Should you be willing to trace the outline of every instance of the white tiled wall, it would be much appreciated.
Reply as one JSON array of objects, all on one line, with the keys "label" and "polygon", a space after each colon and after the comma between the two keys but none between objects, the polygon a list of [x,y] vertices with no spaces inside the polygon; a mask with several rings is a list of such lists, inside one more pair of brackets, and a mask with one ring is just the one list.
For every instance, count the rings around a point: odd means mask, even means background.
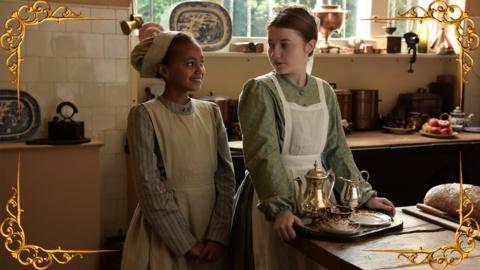
[{"label": "white tiled wall", "polygon": [[[79,112],[75,120],[85,121],[86,137],[98,139],[105,143],[101,151],[102,185],[102,226],[103,238],[114,235],[121,229],[125,232],[127,228],[127,211],[125,157],[124,151],[126,122],[131,99],[129,87],[129,48],[128,37],[121,33],[119,22],[128,18],[130,13],[127,7],[112,7],[65,4],[76,12],[81,12],[83,17],[109,18],[113,20],[91,21],[45,22],[36,26],[28,26],[22,52],[24,59],[22,70],[22,87],[40,103],[42,118],[41,127],[34,137],[47,137],[47,122],[52,120],[57,106],[61,101],[70,101],[77,105]],[[2,23],[23,4],[31,4],[31,2],[0,0],[0,19]],[[6,53],[2,50],[0,61],[0,88],[15,89],[15,85],[10,83],[11,77],[4,65]],[[52,3],[52,9],[61,4]]]}]

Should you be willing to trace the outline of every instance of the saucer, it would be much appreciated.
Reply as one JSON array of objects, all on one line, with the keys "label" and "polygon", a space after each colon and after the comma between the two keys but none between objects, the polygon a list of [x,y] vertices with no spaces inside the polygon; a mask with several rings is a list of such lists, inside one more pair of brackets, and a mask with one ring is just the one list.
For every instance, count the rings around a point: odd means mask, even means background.
[{"label": "saucer", "polygon": [[369,210],[359,210],[355,212],[351,216],[350,220],[351,220],[358,223],[363,226],[385,226],[391,224],[392,220],[393,219],[389,216],[380,212]]},{"label": "saucer", "polygon": [[333,234],[346,235],[353,235],[357,233],[361,225],[360,224],[355,222],[350,222],[347,228],[343,228],[333,227],[326,223],[320,223],[317,225],[319,230],[329,233]]}]

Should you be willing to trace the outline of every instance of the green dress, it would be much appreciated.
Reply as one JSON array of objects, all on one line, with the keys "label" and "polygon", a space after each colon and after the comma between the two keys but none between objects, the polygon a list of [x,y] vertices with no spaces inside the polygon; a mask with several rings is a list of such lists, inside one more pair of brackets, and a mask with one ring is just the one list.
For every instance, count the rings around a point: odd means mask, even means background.
[{"label": "green dress", "polygon": [[[239,116],[243,137],[243,149],[245,165],[249,172],[237,192],[235,199],[235,210],[232,231],[230,259],[231,269],[253,269],[253,261],[251,235],[251,206],[254,186],[260,200],[257,206],[265,215],[267,219],[273,221],[281,213],[285,211],[295,212],[294,204],[295,200],[294,191],[280,157],[284,136],[285,119],[283,113],[282,102],[271,79],[263,76],[248,81],[244,86],[239,103]],[[352,154],[347,144],[341,123],[341,117],[337,101],[334,92],[328,83],[323,80],[323,87],[329,114],[327,142],[321,157],[323,165],[326,169],[332,168],[337,176],[342,176],[348,178],[358,177],[360,173],[354,162]],[[303,88],[295,85],[282,75],[275,74],[288,102],[293,102],[302,106],[308,106],[320,102],[316,81],[314,77],[307,75],[307,83]],[[361,205],[377,194],[369,184],[362,179],[363,185],[363,191],[360,201]],[[335,191],[339,194],[344,184],[337,180]]]}]

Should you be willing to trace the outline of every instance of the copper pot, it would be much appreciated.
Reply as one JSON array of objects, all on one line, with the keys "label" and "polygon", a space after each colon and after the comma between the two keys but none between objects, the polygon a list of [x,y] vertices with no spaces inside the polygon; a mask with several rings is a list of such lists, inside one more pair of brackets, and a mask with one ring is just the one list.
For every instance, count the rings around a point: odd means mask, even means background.
[{"label": "copper pot", "polygon": [[374,129],[377,127],[378,115],[378,102],[380,101],[378,98],[378,90],[352,90],[353,116],[353,125],[355,129],[363,130]]},{"label": "copper pot", "polygon": [[215,96],[211,91],[208,96],[202,97],[198,99],[216,103],[219,107],[220,109],[223,121],[227,127],[230,120],[230,108],[229,104],[231,99],[227,97],[219,96]]},{"label": "copper pot", "polygon": [[348,121],[346,122],[352,123],[352,92],[348,89],[336,89],[335,92],[338,102],[340,109],[342,119],[344,119]]},{"label": "copper pot", "polygon": [[313,9],[313,14],[321,20],[318,26],[318,31],[322,34],[324,38],[319,48],[327,48],[338,47],[332,45],[329,40],[329,37],[332,32],[338,30],[343,27],[346,20],[347,15],[347,11],[342,9],[340,5],[322,5],[318,6],[315,6],[314,11]]}]

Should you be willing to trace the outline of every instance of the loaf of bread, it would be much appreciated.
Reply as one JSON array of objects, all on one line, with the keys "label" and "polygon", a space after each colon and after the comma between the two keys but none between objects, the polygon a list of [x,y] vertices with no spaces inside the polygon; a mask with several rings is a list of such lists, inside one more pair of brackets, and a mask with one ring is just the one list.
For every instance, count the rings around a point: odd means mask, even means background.
[{"label": "loaf of bread", "polygon": [[[460,193],[460,187],[459,183],[448,183],[439,185],[432,188],[427,192],[424,199],[424,203],[430,206],[446,212],[453,217],[458,218],[458,214],[456,210],[459,209],[460,203],[459,199]],[[472,215],[477,221],[480,221],[480,187],[478,186],[467,184],[463,184],[463,188],[466,194],[471,200],[473,204],[474,208]],[[464,215],[467,213],[464,208]]]}]

